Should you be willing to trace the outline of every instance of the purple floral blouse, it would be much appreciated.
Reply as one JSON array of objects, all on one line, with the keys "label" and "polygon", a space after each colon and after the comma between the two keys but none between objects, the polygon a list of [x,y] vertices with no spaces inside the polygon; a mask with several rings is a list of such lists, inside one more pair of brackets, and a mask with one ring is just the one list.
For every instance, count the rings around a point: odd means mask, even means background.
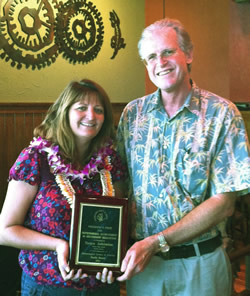
[{"label": "purple floral blouse", "polygon": [[[37,148],[29,147],[22,151],[10,171],[9,180],[17,180],[24,181],[32,185],[38,185],[38,190],[30,209],[27,214],[25,221],[25,226],[29,228],[48,235],[69,241],[71,218],[71,209],[66,199],[62,194],[55,180],[55,176],[50,172],[50,168],[47,161],[47,155],[38,152]],[[104,284],[94,278],[96,276],[91,276],[78,282],[68,281],[64,281],[58,268],[57,255],[55,251],[41,250],[21,250],[19,257],[19,263],[22,269],[39,284],[47,285],[51,285],[59,287],[70,287],[80,289],[84,287],[88,289],[93,289]],[[86,179],[82,186],[77,178],[71,183],[76,193],[83,193],[89,195],[102,195],[102,186],[99,176],[99,172],[91,179]],[[121,161],[118,155],[114,152],[110,159],[113,166],[111,172],[113,182],[123,180],[126,176],[126,170]]]}]

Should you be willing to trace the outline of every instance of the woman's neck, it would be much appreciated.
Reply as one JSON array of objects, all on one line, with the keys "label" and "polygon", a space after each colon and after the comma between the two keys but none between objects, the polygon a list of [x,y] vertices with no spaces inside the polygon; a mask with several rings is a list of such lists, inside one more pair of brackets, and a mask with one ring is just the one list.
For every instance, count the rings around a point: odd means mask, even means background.
[{"label": "woman's neck", "polygon": [[90,142],[86,143],[86,141],[79,142],[79,140],[76,144],[76,160],[79,164],[83,165],[84,163],[85,165],[86,159],[87,158],[89,154]]}]

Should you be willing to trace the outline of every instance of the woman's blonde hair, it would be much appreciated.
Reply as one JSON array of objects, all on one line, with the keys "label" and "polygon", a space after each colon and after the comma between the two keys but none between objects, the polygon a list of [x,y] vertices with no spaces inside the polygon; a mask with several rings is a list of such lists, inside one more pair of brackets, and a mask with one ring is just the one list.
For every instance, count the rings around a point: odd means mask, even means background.
[{"label": "woman's blonde hair", "polygon": [[54,144],[60,146],[60,151],[67,162],[77,163],[76,147],[74,136],[71,129],[69,121],[69,110],[74,103],[81,101],[85,98],[91,99],[93,97],[97,97],[104,108],[104,121],[100,131],[92,140],[88,152],[87,160],[95,152],[96,152],[110,139],[114,140],[115,136],[112,108],[109,97],[103,88],[95,82],[88,79],[84,79],[80,81],[73,81],[69,83],[52,106],[49,108],[45,118],[41,124],[34,129],[34,137],[41,137],[50,141]]}]

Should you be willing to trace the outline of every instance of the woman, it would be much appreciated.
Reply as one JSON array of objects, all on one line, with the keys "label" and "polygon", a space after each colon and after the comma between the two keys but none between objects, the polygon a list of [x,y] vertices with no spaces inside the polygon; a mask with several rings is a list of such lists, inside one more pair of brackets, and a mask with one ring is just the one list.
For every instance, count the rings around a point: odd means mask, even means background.
[{"label": "woman", "polygon": [[113,147],[114,131],[111,105],[108,97],[104,90],[93,81],[85,79],[79,82],[71,82],[65,89],[56,101],[50,108],[44,120],[34,131],[35,138],[28,147],[23,150],[10,171],[9,184],[5,201],[0,218],[0,244],[7,245],[22,249],[19,256],[19,263],[23,270],[22,281],[22,295],[94,295],[120,295],[118,282],[114,282],[113,274],[105,268],[102,273],[97,273],[96,277],[87,275],[81,270],[71,270],[68,264],[71,205],[76,193],[88,195],[109,195],[124,196],[123,182],[126,172],[120,160]]}]

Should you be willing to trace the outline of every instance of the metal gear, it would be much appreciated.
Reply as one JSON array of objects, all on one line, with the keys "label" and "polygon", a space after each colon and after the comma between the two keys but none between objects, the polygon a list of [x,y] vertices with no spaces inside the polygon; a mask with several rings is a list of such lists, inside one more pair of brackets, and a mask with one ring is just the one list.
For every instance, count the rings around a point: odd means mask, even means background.
[{"label": "metal gear", "polygon": [[57,15],[55,27],[56,34],[55,35],[55,42],[59,47],[59,52],[62,53],[63,57],[73,64],[77,63],[87,63],[96,58],[100,50],[103,43],[104,28],[102,18],[96,7],[92,2],[88,2],[85,0],[73,0],[65,3],[60,7]]},{"label": "metal gear", "polygon": [[40,69],[49,65],[55,61],[58,54],[58,47],[54,42],[54,16],[59,6],[56,0],[39,0],[35,1],[23,0],[7,0],[3,6],[3,15],[0,19],[0,47],[4,52],[0,54],[0,57],[6,61],[11,60],[11,66],[21,69],[24,64],[27,68],[31,66],[33,70],[37,68]]}]

